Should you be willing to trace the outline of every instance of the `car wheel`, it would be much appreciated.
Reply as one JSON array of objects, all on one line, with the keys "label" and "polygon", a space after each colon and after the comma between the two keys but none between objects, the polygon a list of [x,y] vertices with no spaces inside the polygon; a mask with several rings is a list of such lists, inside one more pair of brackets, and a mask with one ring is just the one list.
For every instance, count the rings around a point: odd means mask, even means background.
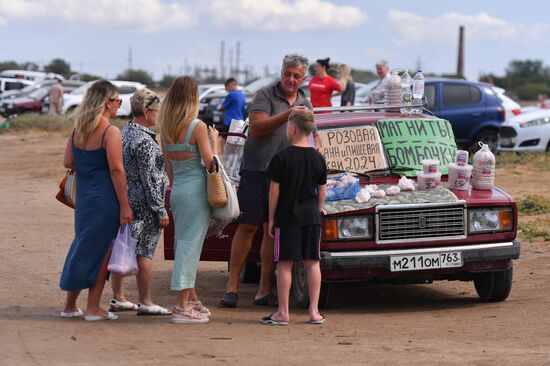
[{"label": "car wheel", "polygon": [[[296,261],[293,266],[292,275],[292,298],[300,308],[308,309],[310,303],[307,282],[307,275],[303,261]],[[328,283],[322,281],[319,300],[319,307],[323,308],[328,305],[330,288],[332,286]]]},{"label": "car wheel", "polygon": [[496,153],[498,148],[498,132],[491,130],[484,130],[477,134],[474,140],[473,144],[470,148],[470,155],[472,155],[480,149],[478,142],[482,142],[489,145],[490,150],[494,153]]},{"label": "car wheel", "polygon": [[255,262],[246,262],[240,274],[240,282],[245,283],[255,284],[259,283],[261,270],[260,271],[260,266]]},{"label": "car wheel", "polygon": [[487,302],[495,302],[504,301],[508,296],[511,290],[513,274],[513,269],[511,266],[509,269],[501,271],[496,271],[480,274],[474,281],[475,288],[481,300]]}]

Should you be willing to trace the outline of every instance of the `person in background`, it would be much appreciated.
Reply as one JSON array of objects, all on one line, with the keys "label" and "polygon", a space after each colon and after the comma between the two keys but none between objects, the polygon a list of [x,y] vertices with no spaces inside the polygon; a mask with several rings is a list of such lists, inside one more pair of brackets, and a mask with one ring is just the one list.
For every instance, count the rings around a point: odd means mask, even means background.
[{"label": "person in background", "polygon": [[[229,132],[230,125],[232,120],[244,120],[245,108],[246,103],[244,93],[238,89],[238,84],[236,79],[231,77],[225,81],[225,87],[228,93],[220,107],[220,109],[224,110],[224,122],[223,127],[218,132]],[[223,154],[226,141],[226,136],[221,136],[220,141],[220,154]]]},{"label": "person in background", "polygon": [[64,92],[61,80],[56,78],[55,82],[52,86],[49,91],[49,97],[50,103],[49,110],[49,114],[61,114],[63,103],[63,94]]},{"label": "person in background", "polygon": [[289,325],[289,295],[292,279],[292,269],[294,261],[303,261],[307,274],[307,285],[310,302],[309,313],[309,324],[323,324],[325,320],[318,310],[321,282],[320,259],[321,215],[326,196],[327,169],[324,157],[309,144],[308,137],[314,128],[314,114],[307,110],[296,110],[291,113],[287,128],[287,136],[292,145],[273,157],[267,172],[271,181],[269,195],[269,234],[275,237],[274,259],[277,264],[277,287],[279,307],[277,312],[261,319],[261,323],[275,325]]},{"label": "person in background", "polygon": [[314,66],[315,74],[311,79],[309,83],[310,97],[313,107],[332,107],[331,98],[335,92],[338,93],[341,91],[341,86],[334,78],[327,74],[330,64],[330,58],[317,60]]},{"label": "person in background", "polygon": [[387,60],[381,60],[376,63],[376,72],[378,76],[378,83],[371,90],[367,97],[365,102],[369,104],[379,103],[384,101],[385,86],[388,81],[390,76],[389,71],[389,66]]},{"label": "person in background", "polygon": [[355,102],[355,84],[352,77],[351,73],[351,69],[349,65],[344,64],[340,64],[338,67],[339,72],[340,82],[342,92],[341,97],[341,106],[353,106]]},{"label": "person in background", "polygon": [[200,301],[195,289],[196,276],[203,244],[208,228],[211,212],[207,197],[207,187],[205,170],[214,171],[214,155],[217,155],[218,131],[208,126],[197,118],[199,110],[199,92],[197,84],[191,77],[178,77],[172,83],[162,104],[159,118],[161,127],[163,148],[167,172],[172,188],[170,200],[174,221],[175,234],[174,241],[175,259],[170,288],[178,294],[171,321],[175,323],[205,323],[209,321],[211,313]]},{"label": "person in background", "polygon": [[126,176],[123,161],[121,134],[118,128],[110,124],[110,119],[115,117],[122,101],[115,86],[105,80],[98,80],[91,85],[76,112],[75,128],[67,142],[64,157],[64,167],[76,170],[75,238],[72,243],[67,256],[60,279],[60,288],[68,293],[60,317],[67,318],[82,316],[83,312],[77,306],[76,301],[82,289],[89,289],[85,317],[86,321],[111,320],[117,319],[116,315],[100,308],[99,304],[108,273],[107,266],[113,242],[121,225],[131,223],[133,214],[128,201]]},{"label": "person in background", "polygon": [[164,159],[162,151],[156,139],[156,134],[148,128],[157,126],[160,107],[160,99],[156,94],[147,89],[140,89],[132,96],[130,100],[133,119],[122,130],[122,137],[124,164],[127,177],[128,194],[129,200],[134,216],[131,226],[132,235],[136,240],[136,254],[139,271],[136,276],[139,298],[139,305],[134,304],[126,300],[124,293],[124,287],[123,278],[112,275],[112,281],[113,297],[110,302],[110,311],[128,311],[137,310],[137,315],[171,315],[170,311],[153,303],[151,295],[152,289],[152,261],[162,228],[168,227],[169,219],[164,203],[166,187],[166,179],[164,173]]},{"label": "person in background", "polygon": [[539,95],[539,107],[542,109],[548,109],[548,96],[545,94],[541,94],[543,95]]},{"label": "person in background", "polygon": [[[272,292],[272,284],[274,272],[273,251],[273,240],[268,233],[268,202],[269,180],[266,173],[269,164],[274,155],[289,146],[286,134],[286,127],[290,113],[294,110],[309,109],[313,108],[300,88],[305,80],[309,60],[301,55],[291,54],[284,57],[281,70],[281,81],[258,90],[248,109],[249,115],[249,136],[246,141],[241,166],[241,178],[238,193],[238,197],[241,214],[237,220],[238,226],[232,242],[227,289],[219,304],[224,307],[232,308],[238,305],[239,277],[251,248],[253,239],[259,227],[263,224],[263,234],[261,248],[261,276],[259,286],[253,302],[257,305],[277,306],[277,299]],[[320,146],[320,139],[314,130],[315,145]]]}]

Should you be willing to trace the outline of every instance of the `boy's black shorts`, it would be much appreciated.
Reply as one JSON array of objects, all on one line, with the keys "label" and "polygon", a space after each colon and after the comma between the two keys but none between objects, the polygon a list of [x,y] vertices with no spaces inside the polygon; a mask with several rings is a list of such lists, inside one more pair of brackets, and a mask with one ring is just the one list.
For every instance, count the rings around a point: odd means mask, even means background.
[{"label": "boy's black shorts", "polygon": [[320,249],[321,225],[291,225],[275,229],[274,251],[274,262],[289,260],[295,261],[300,260],[320,260]]}]

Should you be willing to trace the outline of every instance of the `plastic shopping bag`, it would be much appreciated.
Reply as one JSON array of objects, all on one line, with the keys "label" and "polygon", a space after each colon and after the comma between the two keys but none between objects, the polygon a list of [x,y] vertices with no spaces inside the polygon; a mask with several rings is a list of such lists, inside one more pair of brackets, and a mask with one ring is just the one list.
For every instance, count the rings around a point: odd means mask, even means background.
[{"label": "plastic shopping bag", "polygon": [[119,231],[115,240],[108,266],[108,271],[115,275],[122,276],[135,275],[138,271],[137,259],[135,254],[136,248],[136,240],[132,237],[130,225],[120,225]]}]

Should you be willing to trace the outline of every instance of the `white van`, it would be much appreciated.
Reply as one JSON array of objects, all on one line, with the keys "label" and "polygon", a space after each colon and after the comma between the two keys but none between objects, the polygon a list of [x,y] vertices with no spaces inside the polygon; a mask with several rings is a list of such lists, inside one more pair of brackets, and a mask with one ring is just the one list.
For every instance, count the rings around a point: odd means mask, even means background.
[{"label": "white van", "polygon": [[0,95],[6,91],[20,90],[29,85],[35,84],[34,83],[34,82],[29,80],[0,77]]},{"label": "white van", "polygon": [[0,73],[0,77],[12,78],[28,80],[33,81],[37,81],[47,79],[52,79],[57,78],[62,80],[66,80],[63,76],[55,73],[49,73],[37,71],[17,70],[5,70]]}]

